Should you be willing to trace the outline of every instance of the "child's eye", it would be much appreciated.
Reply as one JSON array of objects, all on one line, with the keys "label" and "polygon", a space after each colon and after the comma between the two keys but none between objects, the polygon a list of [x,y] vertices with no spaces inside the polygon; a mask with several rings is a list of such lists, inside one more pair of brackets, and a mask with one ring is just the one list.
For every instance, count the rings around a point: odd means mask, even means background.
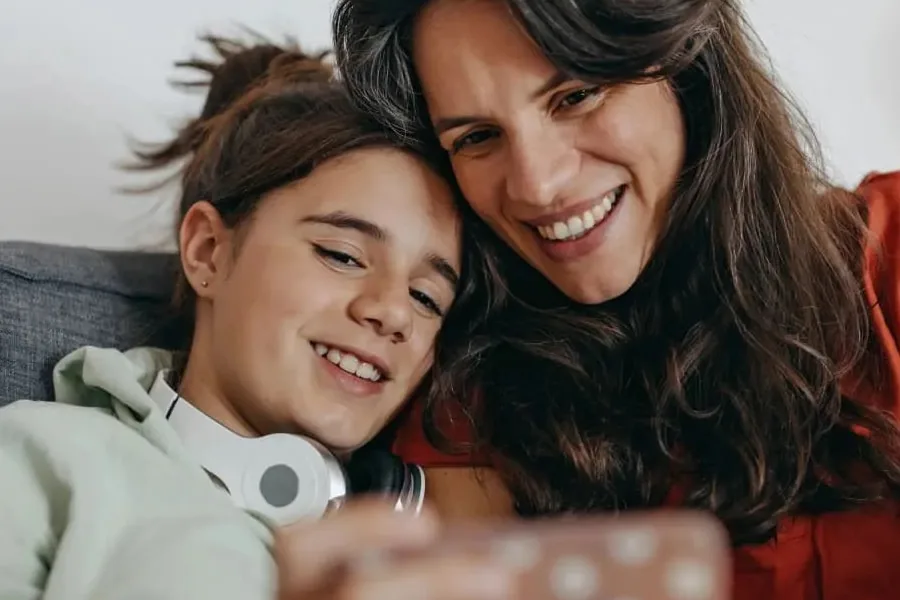
[{"label": "child's eye", "polygon": [[325,260],[337,266],[347,268],[363,268],[364,266],[358,260],[346,253],[330,249],[314,244],[313,246],[316,253]]},{"label": "child's eye", "polygon": [[425,307],[425,308],[439,317],[443,317],[444,313],[438,304],[428,295],[420,291],[414,289],[410,289],[410,296],[415,300]]}]

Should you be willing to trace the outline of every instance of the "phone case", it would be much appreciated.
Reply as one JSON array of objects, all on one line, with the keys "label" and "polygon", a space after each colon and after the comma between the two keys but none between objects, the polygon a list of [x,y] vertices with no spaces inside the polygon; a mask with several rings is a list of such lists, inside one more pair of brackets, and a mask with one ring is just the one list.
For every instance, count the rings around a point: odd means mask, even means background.
[{"label": "phone case", "polygon": [[729,600],[731,592],[731,569],[730,546],[725,530],[712,516],[688,511],[649,511],[625,513],[618,515],[569,517],[452,528],[429,553],[463,553],[501,561],[521,571],[519,599],[524,600]]}]

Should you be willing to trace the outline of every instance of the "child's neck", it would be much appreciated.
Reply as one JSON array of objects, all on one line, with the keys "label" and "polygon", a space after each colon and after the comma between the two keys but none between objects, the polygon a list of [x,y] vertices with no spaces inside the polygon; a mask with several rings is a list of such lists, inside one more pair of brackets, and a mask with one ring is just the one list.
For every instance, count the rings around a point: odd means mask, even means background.
[{"label": "child's neck", "polygon": [[[239,436],[246,437],[259,437],[271,432],[261,430],[255,427],[244,417],[233,403],[227,400],[227,395],[223,393],[212,383],[216,380],[201,369],[199,362],[189,357],[179,380],[169,382],[177,392],[179,396],[210,417]],[[340,451],[329,447],[329,450],[341,461],[349,460],[352,451]]]},{"label": "child's neck", "polygon": [[178,394],[208,416],[238,435],[245,437],[258,437],[264,434],[255,428],[249,422],[215,385],[213,377],[204,376],[197,361],[190,356],[179,382],[174,382],[177,386],[176,390]]}]

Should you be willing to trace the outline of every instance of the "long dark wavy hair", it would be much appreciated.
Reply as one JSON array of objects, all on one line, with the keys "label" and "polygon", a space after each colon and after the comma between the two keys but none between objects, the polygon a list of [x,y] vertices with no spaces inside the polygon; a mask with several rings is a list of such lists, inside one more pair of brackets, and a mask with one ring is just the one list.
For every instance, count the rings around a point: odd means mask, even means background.
[{"label": "long dark wavy hair", "polygon": [[[449,404],[459,404],[473,419],[476,443],[488,445],[523,515],[656,506],[667,501],[674,489],[683,491],[682,504],[712,511],[726,524],[736,544],[768,539],[783,515],[828,511],[895,496],[900,478],[900,436],[892,418],[852,399],[855,380],[877,387],[878,365],[863,280],[866,210],[858,197],[829,186],[815,137],[798,108],[774,80],[737,0],[502,0],[549,59],[571,77],[613,86],[654,78],[667,80],[677,94],[687,130],[686,161],[656,253],[633,287],[618,299],[596,306],[575,305],[520,261],[508,258],[509,292],[505,308],[480,329],[438,381],[426,412],[426,428],[433,440],[447,447],[439,423]],[[434,143],[410,53],[412,24],[427,0],[399,2],[340,0],[334,19],[337,63],[355,101],[398,133]]]}]

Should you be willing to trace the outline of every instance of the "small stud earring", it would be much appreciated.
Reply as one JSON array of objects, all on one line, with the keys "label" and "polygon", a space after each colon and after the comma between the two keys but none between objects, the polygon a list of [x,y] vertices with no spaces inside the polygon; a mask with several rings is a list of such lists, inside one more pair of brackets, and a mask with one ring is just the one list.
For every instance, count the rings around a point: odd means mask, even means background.
[{"label": "small stud earring", "polygon": [[209,286],[208,282],[204,280],[205,281],[201,281],[201,287],[206,288]]}]

